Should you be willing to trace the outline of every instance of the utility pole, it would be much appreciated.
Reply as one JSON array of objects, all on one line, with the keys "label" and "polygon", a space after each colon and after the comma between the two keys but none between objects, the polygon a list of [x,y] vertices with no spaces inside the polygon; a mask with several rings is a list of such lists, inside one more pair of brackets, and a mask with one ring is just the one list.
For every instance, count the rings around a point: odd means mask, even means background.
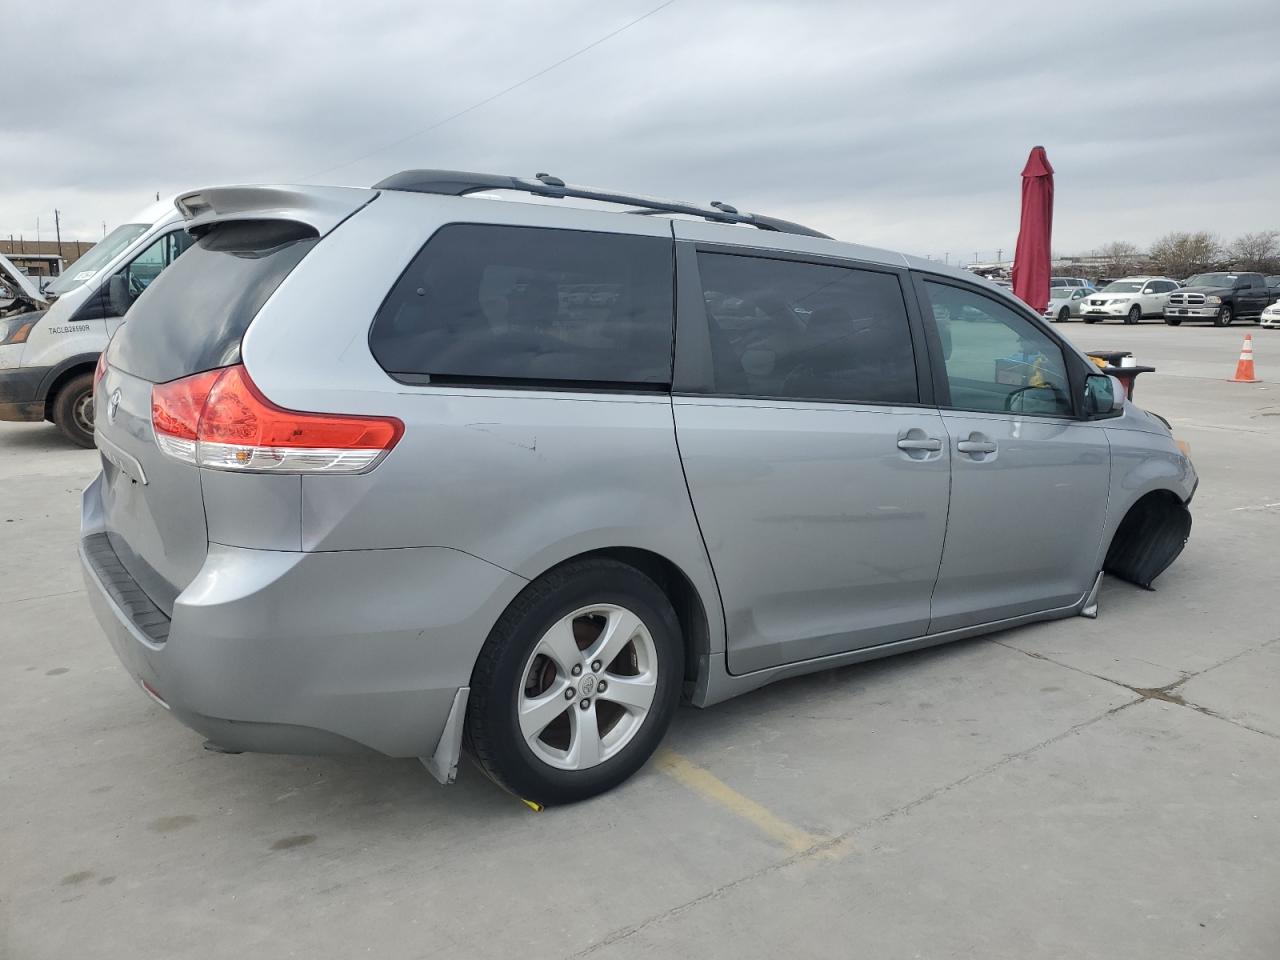
[{"label": "utility pole", "polygon": [[58,253],[59,257],[62,257],[63,252],[60,231],[60,213],[55,207],[55,226],[57,239]]},{"label": "utility pole", "polygon": [[1002,255],[1003,251],[1002,248],[997,248],[997,263],[1002,263]]},{"label": "utility pole", "polygon": [[973,262],[975,265],[978,263],[979,257],[978,253],[976,250],[974,253],[974,258]]},{"label": "utility pole", "polygon": [[947,253],[944,253],[944,263],[949,266],[949,252],[945,252]]}]

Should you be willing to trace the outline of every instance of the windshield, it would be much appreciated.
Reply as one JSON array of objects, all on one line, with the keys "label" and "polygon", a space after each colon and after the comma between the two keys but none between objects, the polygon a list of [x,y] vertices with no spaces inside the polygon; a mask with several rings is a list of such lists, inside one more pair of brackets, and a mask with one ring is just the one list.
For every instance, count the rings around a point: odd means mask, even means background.
[{"label": "windshield", "polygon": [[60,296],[76,288],[88,280],[135,239],[150,228],[151,224],[134,223],[119,226],[112,231],[85,254],[64,270],[58,278],[47,286],[46,294]]},{"label": "windshield", "polygon": [[1224,273],[1210,273],[1192,276],[1185,284],[1189,287],[1231,287],[1239,275]]},{"label": "windshield", "polygon": [[1140,291],[1144,285],[1143,281],[1119,281],[1108,284],[1102,292],[1119,293],[1134,293]]}]

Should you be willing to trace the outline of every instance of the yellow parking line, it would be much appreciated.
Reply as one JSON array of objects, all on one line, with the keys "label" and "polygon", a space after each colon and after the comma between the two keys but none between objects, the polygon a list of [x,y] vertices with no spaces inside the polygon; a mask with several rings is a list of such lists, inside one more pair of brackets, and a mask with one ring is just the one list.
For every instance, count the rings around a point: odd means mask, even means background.
[{"label": "yellow parking line", "polygon": [[655,756],[655,763],[660,770],[705,797],[716,802],[740,818],[752,824],[764,834],[795,852],[807,851],[824,841],[783,820],[761,805],[737,792],[707,770],[669,749],[662,747]]}]

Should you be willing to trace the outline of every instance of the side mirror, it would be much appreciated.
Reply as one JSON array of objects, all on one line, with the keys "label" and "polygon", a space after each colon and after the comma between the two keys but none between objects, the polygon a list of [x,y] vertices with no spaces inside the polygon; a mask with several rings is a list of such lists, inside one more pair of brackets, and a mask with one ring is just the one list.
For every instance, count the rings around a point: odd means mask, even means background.
[{"label": "side mirror", "polygon": [[123,316],[132,304],[132,298],[129,293],[128,284],[128,279],[124,272],[119,272],[108,279],[107,297],[114,316]]},{"label": "side mirror", "polygon": [[1087,418],[1092,419],[1107,418],[1122,413],[1126,400],[1125,388],[1119,379],[1113,376],[1093,374],[1086,378],[1084,397],[1084,411]]}]

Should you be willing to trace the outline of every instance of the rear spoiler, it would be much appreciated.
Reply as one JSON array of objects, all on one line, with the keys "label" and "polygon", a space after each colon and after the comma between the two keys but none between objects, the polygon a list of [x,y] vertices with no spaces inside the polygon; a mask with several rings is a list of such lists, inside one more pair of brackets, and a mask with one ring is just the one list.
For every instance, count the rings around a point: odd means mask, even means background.
[{"label": "rear spoiler", "polygon": [[174,204],[185,220],[186,231],[197,236],[216,223],[249,220],[280,220],[306,224],[322,237],[377,196],[377,191],[360,188],[316,186],[227,186],[202,189],[179,195]]}]

